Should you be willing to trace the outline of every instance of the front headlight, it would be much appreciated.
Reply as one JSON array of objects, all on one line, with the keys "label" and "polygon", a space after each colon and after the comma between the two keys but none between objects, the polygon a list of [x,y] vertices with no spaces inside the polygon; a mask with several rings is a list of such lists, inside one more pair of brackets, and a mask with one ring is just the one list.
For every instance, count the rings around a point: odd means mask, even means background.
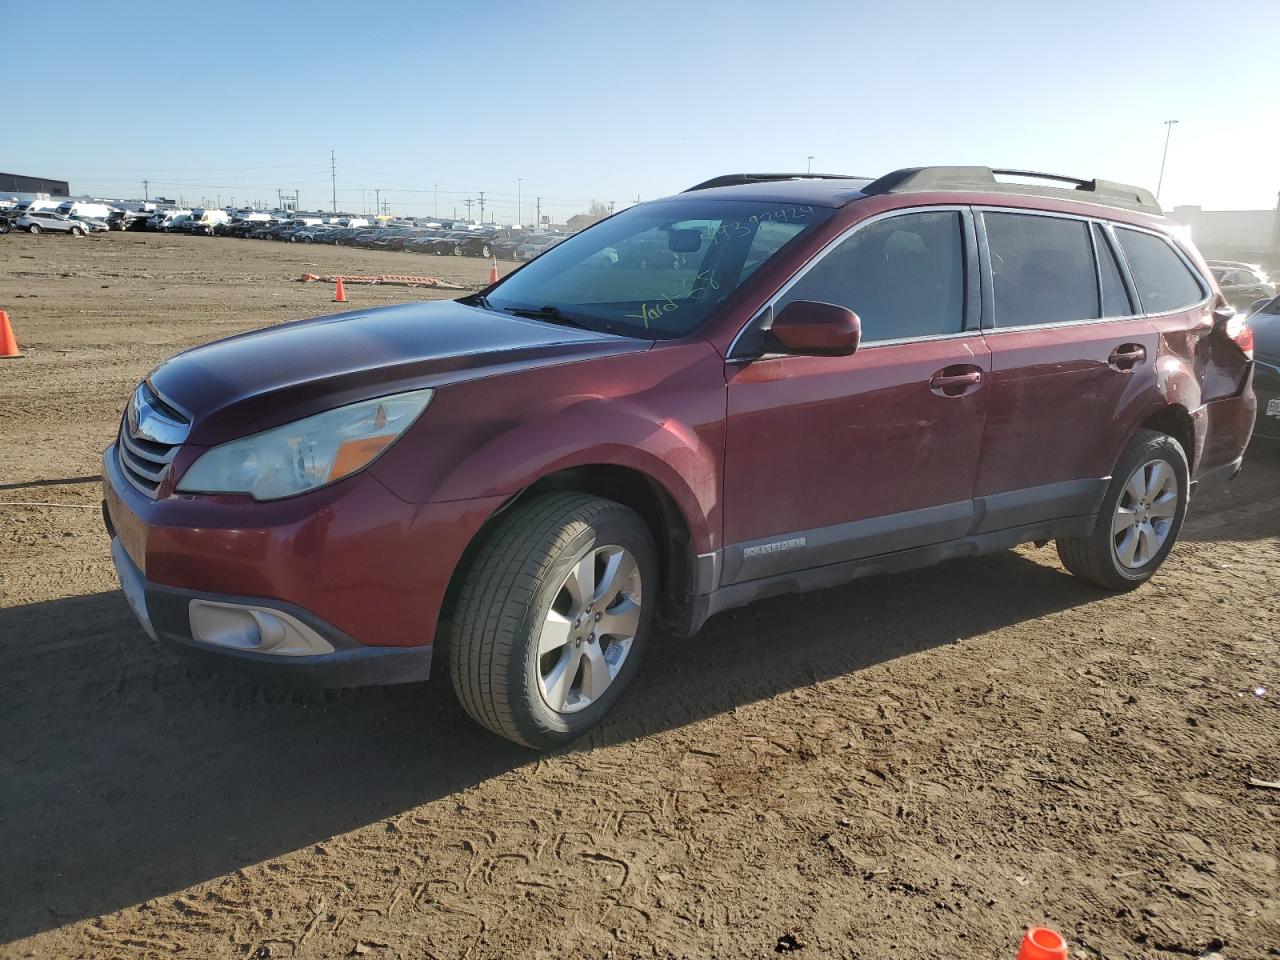
[{"label": "front headlight", "polygon": [[209,449],[187,470],[176,488],[183,493],[248,493],[258,500],[271,500],[294,495],[334,482],[367,466],[413,424],[432,399],[434,390],[423,389],[344,406]]}]

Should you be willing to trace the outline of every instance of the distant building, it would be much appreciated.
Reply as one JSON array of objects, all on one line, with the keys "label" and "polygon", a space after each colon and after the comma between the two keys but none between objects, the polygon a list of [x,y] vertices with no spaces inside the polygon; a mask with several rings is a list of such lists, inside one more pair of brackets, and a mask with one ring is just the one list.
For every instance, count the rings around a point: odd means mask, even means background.
[{"label": "distant building", "polygon": [[1210,211],[1195,205],[1177,206],[1167,213],[1168,218],[1189,228],[1194,242],[1204,256],[1211,259],[1229,259],[1253,262],[1280,263],[1280,202],[1274,210]]},{"label": "distant building", "polygon": [[567,228],[569,232],[577,232],[598,222],[607,215],[581,214],[568,217],[567,224]]},{"label": "distant building", "polygon": [[38,177],[34,177],[5,173],[0,173],[0,194],[48,194],[52,196],[70,196],[69,182],[65,181]]}]

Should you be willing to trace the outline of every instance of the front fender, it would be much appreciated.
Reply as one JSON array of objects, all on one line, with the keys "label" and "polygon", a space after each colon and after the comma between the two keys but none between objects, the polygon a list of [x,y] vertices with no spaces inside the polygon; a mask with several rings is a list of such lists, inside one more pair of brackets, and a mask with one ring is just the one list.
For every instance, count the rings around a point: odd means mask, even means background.
[{"label": "front fender", "polygon": [[461,463],[439,484],[432,499],[441,501],[515,493],[549,475],[574,467],[605,465],[630,468],[651,478],[671,496],[687,521],[696,553],[710,552],[718,547],[719,470],[722,445],[709,442],[690,426],[672,418],[658,416],[631,403],[593,399],[569,408],[550,420],[524,424],[494,439]]},{"label": "front fender", "polygon": [[726,403],[723,361],[708,343],[667,344],[645,352],[601,357],[443,387],[414,431],[423,431],[411,444],[398,443],[370,469],[399,496],[412,502],[439,502],[514,495],[542,478],[573,467],[604,465],[633,469],[661,485],[682,512],[689,528],[694,552],[703,553],[718,549]]}]

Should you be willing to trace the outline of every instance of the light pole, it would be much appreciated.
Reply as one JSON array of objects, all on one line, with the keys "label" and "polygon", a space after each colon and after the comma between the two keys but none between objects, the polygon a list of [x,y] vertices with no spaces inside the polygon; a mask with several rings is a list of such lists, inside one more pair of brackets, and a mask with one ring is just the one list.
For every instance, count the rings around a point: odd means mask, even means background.
[{"label": "light pole", "polygon": [[811,155],[807,157],[807,173],[811,173],[812,161],[815,157]]},{"label": "light pole", "polygon": [[516,226],[518,227],[522,225],[522,178],[517,178],[517,222]]},{"label": "light pole", "polygon": [[1171,119],[1164,122],[1167,129],[1166,136],[1156,194],[1156,200],[1158,201],[1160,197],[1171,135],[1173,125],[1177,124],[1180,121]]}]

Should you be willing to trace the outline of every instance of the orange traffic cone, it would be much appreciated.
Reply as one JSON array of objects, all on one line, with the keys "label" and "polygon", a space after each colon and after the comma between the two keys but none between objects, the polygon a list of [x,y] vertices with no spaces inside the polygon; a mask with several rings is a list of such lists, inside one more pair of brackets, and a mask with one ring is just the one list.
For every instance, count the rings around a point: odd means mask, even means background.
[{"label": "orange traffic cone", "polygon": [[22,356],[15,337],[6,311],[0,309],[0,358],[16,358]]},{"label": "orange traffic cone", "polygon": [[335,292],[333,302],[338,302],[340,303],[347,302],[343,281],[340,277],[336,282]]},{"label": "orange traffic cone", "polygon": [[489,279],[489,283],[492,284],[498,282],[499,277],[496,256],[491,257],[491,267]]},{"label": "orange traffic cone", "polygon": [[1054,931],[1046,928],[1032,927],[1027,930],[1016,960],[1068,960],[1068,949],[1065,939]]}]

